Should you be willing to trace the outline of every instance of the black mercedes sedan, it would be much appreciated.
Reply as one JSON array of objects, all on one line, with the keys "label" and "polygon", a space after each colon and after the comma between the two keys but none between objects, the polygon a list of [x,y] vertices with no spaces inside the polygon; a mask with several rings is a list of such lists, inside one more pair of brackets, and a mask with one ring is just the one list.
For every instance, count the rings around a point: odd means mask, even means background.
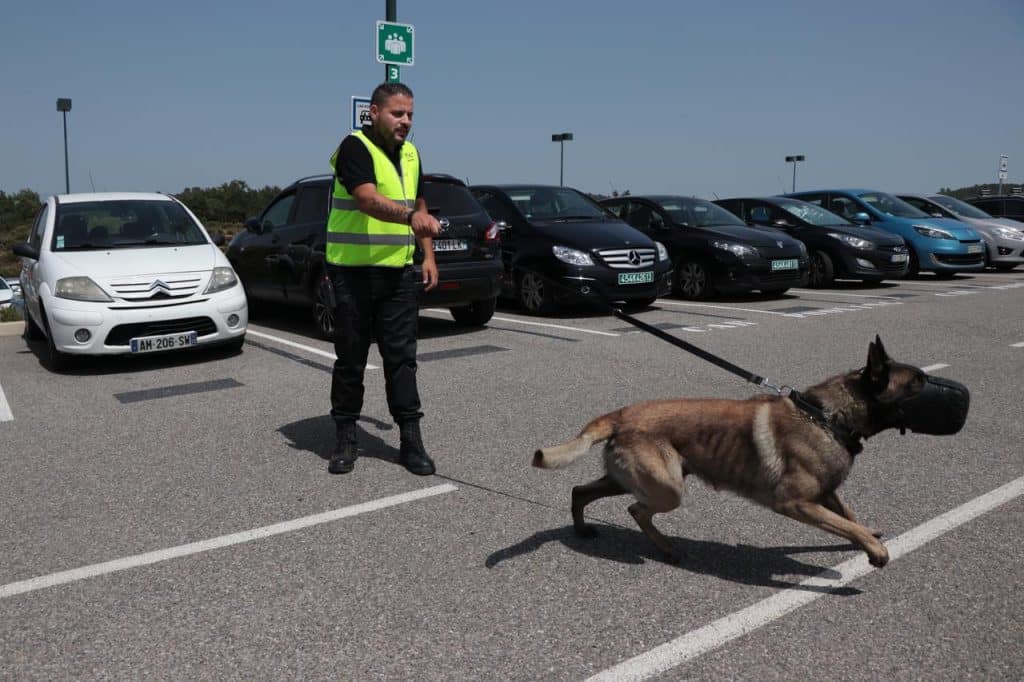
[{"label": "black mercedes sedan", "polygon": [[770,295],[779,295],[788,289],[806,282],[808,263],[807,251],[801,243],[781,233],[771,234],[750,227],[730,212],[708,201],[690,197],[662,195],[620,197],[604,200],[601,204],[639,230],[665,244],[674,265],[673,281],[675,292],[687,299],[698,300],[708,298],[717,293],[730,294],[758,291]]},{"label": "black mercedes sedan", "polygon": [[502,225],[500,244],[505,277],[503,295],[515,299],[528,311],[534,313],[550,312],[562,301],[621,301],[632,307],[645,307],[670,290],[672,267],[666,247],[613,216],[593,200],[577,190],[565,186],[525,185],[479,185],[469,188],[491,217]]},{"label": "black mercedes sedan", "polygon": [[779,231],[803,242],[810,253],[810,271],[808,284],[813,287],[826,287],[831,285],[835,278],[861,280],[867,283],[877,283],[885,279],[899,279],[906,275],[909,265],[909,253],[902,236],[863,225],[851,223],[842,217],[817,205],[786,197],[768,197],[764,198],[734,198],[715,201],[749,224],[772,232]]}]

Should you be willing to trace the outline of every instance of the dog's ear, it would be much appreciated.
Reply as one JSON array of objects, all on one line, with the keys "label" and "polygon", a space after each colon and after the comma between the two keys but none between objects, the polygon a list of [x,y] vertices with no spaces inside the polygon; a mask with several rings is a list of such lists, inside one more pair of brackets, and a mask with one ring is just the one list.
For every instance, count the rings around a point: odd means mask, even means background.
[{"label": "dog's ear", "polygon": [[864,377],[868,384],[875,393],[880,393],[885,390],[888,384],[892,360],[888,355],[878,335],[873,343],[869,343],[867,363],[864,372]]}]

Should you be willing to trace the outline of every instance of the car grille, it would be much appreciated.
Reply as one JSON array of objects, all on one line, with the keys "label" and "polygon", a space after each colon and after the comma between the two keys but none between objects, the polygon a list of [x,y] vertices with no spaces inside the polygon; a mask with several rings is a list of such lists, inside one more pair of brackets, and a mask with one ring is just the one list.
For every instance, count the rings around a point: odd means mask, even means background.
[{"label": "car grille", "polygon": [[118,325],[112,328],[106,337],[105,345],[112,346],[128,346],[131,338],[181,333],[188,331],[195,331],[199,337],[216,333],[216,324],[208,317],[197,317]]},{"label": "car grille", "polygon": [[128,301],[146,301],[163,298],[181,298],[191,296],[197,293],[203,282],[204,274],[200,273],[174,273],[176,274],[136,276],[109,281],[108,285],[116,297]]},{"label": "car grille", "polygon": [[906,245],[881,245],[877,247],[880,252],[889,253],[907,253],[908,251]]},{"label": "car grille", "polygon": [[595,252],[605,264],[614,269],[637,269],[652,266],[656,259],[656,249],[644,248],[636,248],[634,249],[600,249]]},{"label": "car grille", "polygon": [[976,265],[984,262],[984,254],[951,255],[934,253],[933,256],[938,262],[951,265]]}]

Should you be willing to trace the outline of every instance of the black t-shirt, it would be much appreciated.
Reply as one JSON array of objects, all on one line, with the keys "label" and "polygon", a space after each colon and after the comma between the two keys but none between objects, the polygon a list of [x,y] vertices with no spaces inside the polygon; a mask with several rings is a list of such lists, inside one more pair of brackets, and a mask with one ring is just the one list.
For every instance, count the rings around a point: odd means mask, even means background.
[{"label": "black t-shirt", "polygon": [[[341,142],[336,159],[335,174],[351,195],[354,188],[366,183],[377,184],[372,157],[365,144],[352,135],[348,135]],[[379,147],[398,169],[400,163],[401,143],[392,153],[379,143],[370,126],[363,126],[362,131],[370,140]],[[422,197],[422,188],[421,184],[422,170],[420,166],[417,170],[416,189],[416,198]]]}]

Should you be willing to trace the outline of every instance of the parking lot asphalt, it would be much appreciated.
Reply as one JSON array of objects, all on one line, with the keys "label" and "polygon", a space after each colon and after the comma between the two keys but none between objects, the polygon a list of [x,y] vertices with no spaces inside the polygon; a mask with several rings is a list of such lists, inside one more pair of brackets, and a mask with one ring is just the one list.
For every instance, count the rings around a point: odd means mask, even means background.
[{"label": "parking lot asphalt", "polygon": [[[81,677],[384,679],[583,679],[596,676],[666,679],[779,678],[1016,679],[1024,662],[1020,591],[1024,422],[1017,379],[1024,367],[1024,272],[1010,272],[790,292],[782,298],[746,297],[700,303],[663,298],[637,317],[778,383],[802,387],[864,364],[868,342],[880,335],[893,358],[965,383],[972,391],[971,413],[963,432],[947,438],[885,432],[869,440],[841,491],[860,518],[909,548],[882,570],[851,570],[862,554],[843,541],[693,481],[682,508],[655,520],[684,556],[679,566],[664,563],[626,511],[627,498],[606,498],[587,508],[601,535],[589,541],[574,537],[568,508],[570,488],[600,475],[598,449],[566,470],[542,471],[528,466],[534,449],[567,440],[594,416],[638,400],[679,396],[746,397],[758,389],[613,317],[576,307],[538,318],[504,306],[484,330],[462,330],[444,310],[424,310],[420,319],[420,390],[424,400],[424,438],[439,468],[435,477],[415,477],[396,464],[398,435],[388,420],[381,370],[368,369],[357,469],[344,477],[326,474],[334,429],[327,415],[332,346],[314,337],[305,315],[277,309],[253,318],[244,351],[88,360],[63,376],[47,373],[40,361],[44,349],[13,335],[0,338],[0,664],[3,677],[30,679]],[[799,607],[776,613],[773,604],[806,594]],[[721,634],[740,618],[740,636]]]}]

